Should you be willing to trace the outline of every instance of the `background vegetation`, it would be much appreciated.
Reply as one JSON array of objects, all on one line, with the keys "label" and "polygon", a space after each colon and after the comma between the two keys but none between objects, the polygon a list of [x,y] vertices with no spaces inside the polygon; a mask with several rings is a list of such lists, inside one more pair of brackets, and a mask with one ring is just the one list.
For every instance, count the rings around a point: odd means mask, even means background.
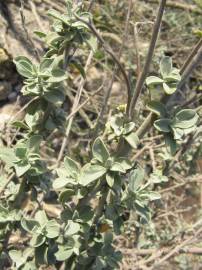
[{"label": "background vegetation", "polygon": [[[68,22],[59,23],[64,19],[60,14],[66,13],[66,3],[62,0],[55,1],[43,0],[23,1],[1,0],[0,5],[0,107],[0,171],[0,229],[1,252],[0,269],[118,269],[188,269],[202,269],[201,221],[202,193],[201,95],[202,23],[202,2],[198,0],[167,1],[158,39],[144,86],[136,102],[131,114],[127,114],[127,106],[143,70],[149,47],[160,1],[147,0],[75,1],[68,1]],[[179,126],[175,126],[178,111],[184,112]],[[167,112],[160,106],[149,101],[160,101],[166,106]],[[80,168],[91,161],[89,170]],[[59,41],[53,32],[59,33],[63,26]],[[158,116],[150,117],[151,111]],[[147,128],[141,124],[146,120]],[[89,25],[89,17],[94,23]],[[70,21],[71,27],[66,27]],[[191,68],[186,70],[191,62]]]}]

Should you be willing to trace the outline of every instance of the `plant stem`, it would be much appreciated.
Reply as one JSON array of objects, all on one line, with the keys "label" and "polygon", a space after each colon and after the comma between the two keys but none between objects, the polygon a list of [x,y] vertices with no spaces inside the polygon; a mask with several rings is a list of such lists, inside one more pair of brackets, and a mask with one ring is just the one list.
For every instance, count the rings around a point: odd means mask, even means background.
[{"label": "plant stem", "polygon": [[166,0],[161,0],[159,6],[157,17],[153,28],[152,36],[146,59],[144,67],[140,77],[139,78],[136,85],[135,91],[132,98],[130,105],[130,107],[128,116],[131,120],[133,118],[137,101],[142,91],[144,84],[146,78],[149,71],[150,66],[154,52],[158,36],[160,29],[161,24],[164,11],[166,4]]},{"label": "plant stem", "polygon": [[183,65],[181,69],[181,73],[183,73],[186,69],[188,65],[189,65],[193,58],[198,52],[199,50],[202,46],[202,38],[201,38],[196,45],[192,50],[190,54]]}]

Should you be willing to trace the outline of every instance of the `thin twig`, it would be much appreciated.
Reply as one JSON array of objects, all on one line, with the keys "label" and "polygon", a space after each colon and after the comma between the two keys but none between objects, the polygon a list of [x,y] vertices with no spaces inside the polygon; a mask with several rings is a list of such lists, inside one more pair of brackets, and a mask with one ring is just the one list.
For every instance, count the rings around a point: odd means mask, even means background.
[{"label": "thin twig", "polygon": [[76,18],[87,25],[92,32],[97,38],[100,43],[105,51],[110,55],[119,68],[123,76],[126,83],[127,89],[127,96],[128,102],[126,103],[130,103],[131,89],[131,87],[129,79],[124,68],[117,57],[105,42],[104,40],[95,27],[92,21],[88,22],[85,20],[84,20],[75,14],[74,14]]},{"label": "thin twig", "polygon": [[159,6],[159,8],[157,16],[153,29],[152,37],[151,40],[147,55],[144,67],[140,77],[137,82],[134,94],[131,101],[130,106],[129,115],[127,116],[132,119],[134,115],[135,109],[136,104],[139,97],[142,91],[145,81],[146,78],[149,71],[150,66],[154,52],[157,40],[161,25],[161,23],[164,11],[166,4],[166,0],[161,0]]},{"label": "thin twig", "polygon": [[183,75],[183,73],[186,69],[192,60],[198,52],[199,50],[202,46],[202,38],[201,38],[196,45],[195,45],[190,54],[186,60],[181,68],[181,72]]},{"label": "thin twig", "polygon": [[[99,130],[100,124],[104,116],[105,111],[107,107],[108,101],[110,97],[113,85],[118,68],[118,66],[116,63],[114,69],[112,76],[109,86],[105,94],[104,99],[103,105],[101,109],[100,113],[97,119],[97,123],[95,127],[94,138],[96,137]],[[118,60],[120,61],[120,60],[127,37],[129,23],[131,12],[132,4],[132,0],[129,0],[128,3],[128,12],[127,12],[125,25],[124,32],[122,39],[121,47],[120,48],[117,57]],[[129,107],[128,108],[129,110]]]},{"label": "thin twig", "polygon": [[[58,166],[63,156],[64,151],[68,141],[68,139],[70,132],[71,128],[74,118],[74,113],[70,119],[69,119],[66,130],[64,139],[63,140],[62,144],[58,157],[57,162],[57,164]],[[73,113],[76,109],[78,107],[81,96],[86,79],[82,78],[80,84],[77,94],[74,100],[74,102],[72,107],[72,111]],[[90,52],[84,69],[85,71],[86,72],[90,64],[91,60],[93,56],[93,52],[91,50]]]}]

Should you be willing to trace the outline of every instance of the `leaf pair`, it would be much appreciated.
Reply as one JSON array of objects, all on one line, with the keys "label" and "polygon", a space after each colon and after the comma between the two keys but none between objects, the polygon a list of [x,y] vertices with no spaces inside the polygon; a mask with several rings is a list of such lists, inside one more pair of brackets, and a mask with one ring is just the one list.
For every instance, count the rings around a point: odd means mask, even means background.
[{"label": "leaf pair", "polygon": [[155,76],[151,76],[146,79],[146,83],[148,87],[152,90],[153,88],[154,90],[156,86],[160,86],[162,87],[166,94],[170,95],[174,93],[177,89],[177,85],[181,78],[179,70],[175,68],[173,68],[172,60],[170,57],[166,56],[164,57],[163,57],[160,63],[160,68],[161,78]]},{"label": "leaf pair", "polygon": [[94,143],[92,148],[93,158],[92,162],[86,165],[82,168],[81,173],[79,179],[80,183],[85,186],[99,179],[104,176],[106,177],[106,180],[109,186],[112,187],[114,183],[117,173],[124,173],[132,167],[132,165],[127,159],[121,158],[116,158],[110,157],[109,151],[108,150],[103,141],[99,138],[97,138]]},{"label": "leaf pair", "polygon": [[183,136],[188,134],[196,129],[196,125],[199,117],[197,113],[193,110],[189,109],[185,109],[178,112],[173,119],[163,118],[160,119],[155,121],[154,124],[155,128],[160,131],[166,133],[173,133],[174,137],[175,140],[179,140],[182,139]]},{"label": "leaf pair", "polygon": [[109,140],[112,140],[118,137],[122,137],[123,138],[128,142],[131,147],[136,148],[139,142],[139,138],[137,136],[135,132],[133,132],[133,131],[135,127],[135,123],[133,122],[125,122],[124,115],[121,113],[120,113],[111,117],[111,118],[108,124],[110,127],[111,128],[109,136]]},{"label": "leaf pair", "polygon": [[42,245],[46,240],[46,238],[52,239],[58,237],[60,232],[60,227],[56,220],[48,220],[45,211],[38,211],[35,216],[35,219],[30,219],[22,218],[21,223],[21,225],[25,231],[29,232],[32,236],[32,238],[30,244],[33,247],[38,247]]}]

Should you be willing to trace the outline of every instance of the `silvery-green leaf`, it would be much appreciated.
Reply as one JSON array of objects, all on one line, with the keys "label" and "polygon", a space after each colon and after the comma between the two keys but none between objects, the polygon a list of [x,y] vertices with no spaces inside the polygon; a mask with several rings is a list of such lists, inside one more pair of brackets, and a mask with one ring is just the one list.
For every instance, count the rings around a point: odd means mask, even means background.
[{"label": "silvery-green leaf", "polygon": [[121,166],[125,169],[123,170],[128,170],[132,168],[133,165],[130,160],[129,160],[125,158],[117,158],[116,161],[117,162],[120,164],[121,164]]},{"label": "silvery-green leaf", "polygon": [[62,14],[59,12],[53,9],[51,9],[48,11],[48,15],[52,17],[61,21],[68,26],[69,26],[71,22],[70,21],[67,15],[63,14]]},{"label": "silvery-green leaf", "polygon": [[64,162],[64,166],[67,171],[68,174],[73,177],[73,178],[78,176],[80,169],[80,168],[77,162],[76,162],[72,159],[68,157],[65,157]]},{"label": "silvery-green leaf", "polygon": [[[36,266],[37,265],[43,265],[48,264],[48,246],[44,244],[45,245],[40,245],[39,247],[35,248],[35,268]],[[36,269],[37,268],[33,269],[36,270]],[[31,269],[26,269],[29,270]]]},{"label": "silvery-green leaf", "polygon": [[73,254],[73,250],[74,249],[63,246],[59,246],[58,250],[55,254],[57,260],[60,261],[65,261],[70,258]]},{"label": "silvery-green leaf", "polygon": [[132,171],[129,176],[129,190],[135,193],[141,186],[143,183],[145,174],[143,169],[140,167],[138,167]]},{"label": "silvery-green leaf", "polygon": [[171,95],[177,90],[177,86],[174,82],[174,84],[170,83],[171,84],[166,83],[163,83],[163,88],[166,93],[166,94]]},{"label": "silvery-green leaf", "polygon": [[150,101],[147,105],[147,108],[154,113],[159,116],[164,117],[165,117],[167,113],[165,105],[158,101],[152,100],[154,101]]},{"label": "silvery-green leaf", "polygon": [[149,200],[152,201],[161,199],[161,196],[158,192],[148,191],[148,194],[147,195]]},{"label": "silvery-green leaf", "polygon": [[154,127],[158,130],[162,132],[168,133],[172,130],[171,129],[170,125],[171,123],[170,119],[164,118],[157,120],[154,122]]},{"label": "silvery-green leaf", "polygon": [[45,236],[44,236],[40,234],[41,235],[35,234],[34,234],[30,242],[30,246],[35,247],[35,248],[40,246],[44,243],[46,239]]},{"label": "silvery-green leaf", "polygon": [[35,233],[37,231],[40,226],[39,222],[33,219],[26,219],[24,217],[21,221],[21,225],[24,230],[31,233]]},{"label": "silvery-green leaf", "polygon": [[124,133],[124,135],[129,133],[132,132],[135,127],[135,123],[133,122],[129,122],[131,123],[126,123],[124,126],[123,135]]},{"label": "silvery-green leaf", "polygon": [[22,265],[26,263],[27,258],[25,256],[24,258],[21,250],[10,250],[9,253],[9,255],[14,264],[16,265],[17,269],[19,269]]},{"label": "silvery-green leaf", "polygon": [[193,126],[189,128],[183,129],[184,135],[187,135],[191,133],[197,129],[197,128],[196,124],[195,126]]},{"label": "silvery-green leaf", "polygon": [[28,139],[27,143],[27,147],[32,151],[39,151],[39,147],[41,142],[43,138],[41,135],[34,135]]},{"label": "silvery-green leaf", "polygon": [[181,140],[184,134],[184,133],[183,129],[177,128],[172,128],[174,136],[174,139],[177,140]]},{"label": "silvery-green leaf", "polygon": [[166,82],[179,82],[181,79],[180,71],[177,69],[173,69],[171,72],[165,79]]},{"label": "silvery-green leaf", "polygon": [[14,62],[16,65],[17,70],[19,73],[21,75],[26,78],[32,78],[34,75],[34,70],[32,62],[26,57],[24,56],[20,56],[15,58]]},{"label": "silvery-green leaf", "polygon": [[31,165],[29,164],[23,164],[17,163],[19,164],[15,164],[14,168],[15,167],[16,174],[19,178],[20,177],[26,173],[31,167]]},{"label": "silvery-green leaf", "polygon": [[74,188],[74,190],[70,189],[65,189],[64,191],[60,193],[59,197],[59,201],[63,204],[64,204],[69,201],[72,200],[72,196],[74,196],[76,191]]},{"label": "silvery-green leaf", "polygon": [[102,163],[105,163],[106,161],[109,157],[110,156],[108,150],[106,146],[102,140],[101,138],[97,138],[94,143],[92,149],[93,157]]},{"label": "silvery-green leaf", "polygon": [[56,83],[61,82],[67,79],[68,78],[67,75],[64,70],[63,70],[59,68],[55,69],[57,68],[53,69],[51,73],[51,77],[46,81],[49,83]]},{"label": "silvery-green leaf", "polygon": [[116,116],[112,116],[110,120],[110,125],[116,135],[116,136],[120,136],[122,134],[123,130],[124,120],[122,115],[114,115]]},{"label": "silvery-green leaf", "polygon": [[65,235],[69,236],[72,235],[76,234],[80,231],[80,227],[79,223],[76,223],[70,220],[65,228]]},{"label": "silvery-green leaf", "polygon": [[35,220],[38,221],[41,227],[45,226],[48,221],[48,219],[45,211],[43,210],[39,210],[35,215]]},{"label": "silvery-green leaf", "polygon": [[126,172],[122,165],[123,164],[117,163],[119,162],[114,162],[110,169],[110,171],[117,172],[125,173]]},{"label": "silvery-green leaf", "polygon": [[46,227],[46,237],[51,238],[55,238],[59,236],[60,231],[60,227],[58,223],[54,220],[49,220],[46,224],[45,229]]},{"label": "silvery-green leaf", "polygon": [[146,82],[147,86],[152,86],[156,85],[161,84],[164,82],[161,78],[154,76],[149,76],[148,78],[147,76]]},{"label": "silvery-green leaf", "polygon": [[195,125],[196,125],[199,118],[198,114],[193,110],[191,109],[186,109],[182,110],[175,115],[174,121],[172,125],[173,126],[177,128],[190,128]]},{"label": "silvery-green leaf", "polygon": [[90,35],[89,39],[86,40],[86,42],[92,50],[94,53],[95,53],[98,47],[98,45],[97,38],[95,36],[91,35]]},{"label": "silvery-green leaf", "polygon": [[172,58],[168,57],[169,56],[164,56],[161,61],[160,64],[160,71],[163,78],[167,77],[171,72],[173,68],[172,62]]},{"label": "silvery-green leaf", "polygon": [[84,186],[86,186],[91,183],[103,176],[106,173],[107,169],[101,166],[97,165],[95,165],[87,164],[82,168],[81,173],[79,177],[79,183]]},{"label": "silvery-green leaf", "polygon": [[47,71],[48,69],[48,71],[51,70],[54,59],[55,58],[44,58],[40,64],[40,72],[42,73],[46,73]]},{"label": "silvery-green leaf", "polygon": [[5,147],[0,147],[0,160],[6,163],[6,165],[9,165],[7,166],[12,167],[14,162],[16,161],[16,157],[14,151],[14,149]]},{"label": "silvery-green leaf", "polygon": [[174,139],[172,134],[166,134],[164,135],[165,139],[165,143],[169,153],[173,156],[176,154],[177,148],[177,144],[175,140]]},{"label": "silvery-green leaf", "polygon": [[150,176],[149,181],[153,184],[158,184],[168,182],[168,177],[163,175],[163,172],[160,170],[155,170]]},{"label": "silvery-green leaf", "polygon": [[53,184],[53,188],[56,190],[57,190],[61,189],[70,184],[72,185],[76,185],[78,183],[74,180],[76,179],[70,178],[64,177],[66,178],[56,178],[58,179],[54,180]]},{"label": "silvery-green leaf", "polygon": [[44,94],[44,99],[45,99],[56,106],[57,106],[61,105],[64,101],[65,100],[65,96],[63,92],[58,89],[52,89],[50,92],[50,90]]},{"label": "silvery-green leaf", "polygon": [[106,176],[106,181],[109,186],[109,187],[113,187],[114,183],[114,175],[111,173],[107,173]]},{"label": "silvery-green leaf", "polygon": [[130,134],[124,135],[125,140],[135,149],[136,149],[139,143],[139,139],[135,132],[131,132]]}]

